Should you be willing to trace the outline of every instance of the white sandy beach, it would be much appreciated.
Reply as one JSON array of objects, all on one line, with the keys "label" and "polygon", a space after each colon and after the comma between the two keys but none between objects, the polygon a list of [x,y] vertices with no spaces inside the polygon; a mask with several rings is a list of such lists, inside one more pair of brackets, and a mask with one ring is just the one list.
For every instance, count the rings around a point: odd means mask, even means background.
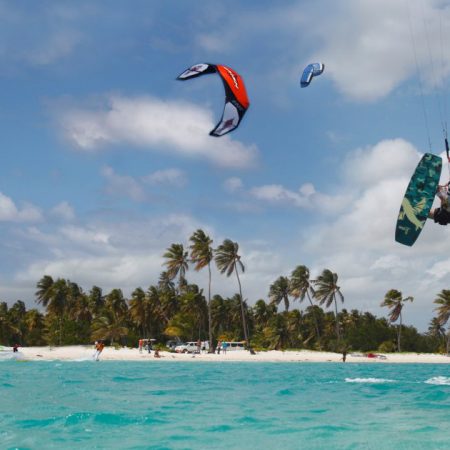
[{"label": "white sandy beach", "polygon": [[[144,362],[167,361],[207,361],[234,362],[238,361],[251,362],[342,362],[342,354],[338,353],[310,351],[262,351],[252,355],[247,351],[229,351],[225,354],[180,354],[160,351],[161,358],[155,358],[153,351],[150,355],[144,350],[141,354],[137,348],[123,348],[105,347],[100,357],[100,361],[140,361]],[[20,347],[18,355],[20,359],[31,360],[53,360],[78,361],[91,360],[95,351],[93,346],[80,346],[44,347]],[[363,354],[350,354],[347,357],[346,363],[450,363],[450,357],[439,354],[400,353],[402,354],[387,353],[381,358],[370,358]]]}]

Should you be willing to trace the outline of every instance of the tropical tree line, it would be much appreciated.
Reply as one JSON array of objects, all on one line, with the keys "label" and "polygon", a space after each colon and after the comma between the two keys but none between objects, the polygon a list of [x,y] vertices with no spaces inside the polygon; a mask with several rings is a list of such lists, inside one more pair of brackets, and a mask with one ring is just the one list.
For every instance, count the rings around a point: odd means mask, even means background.
[{"label": "tropical tree line", "polygon": [[[311,279],[308,267],[299,264],[288,276],[280,276],[268,287],[267,299],[259,299],[252,307],[244,297],[241,276],[245,270],[237,243],[227,239],[214,249],[212,239],[200,228],[189,239],[189,245],[173,244],[164,253],[164,268],[157,281],[146,289],[137,287],[127,299],[120,288],[106,293],[96,285],[86,292],[76,283],[64,278],[54,279],[47,274],[37,282],[36,301],[42,308],[27,310],[24,302],[19,300],[9,308],[5,302],[0,302],[0,345],[56,345],[85,344],[101,338],[111,344],[135,346],[139,338],[153,338],[162,344],[169,339],[190,340],[209,340],[211,350],[219,340],[244,340],[249,348],[282,349],[296,348],[337,351],[389,351],[448,352],[450,345],[449,333],[444,329],[450,317],[450,290],[443,290],[434,301],[436,313],[426,333],[420,333],[413,327],[403,325],[402,312],[406,302],[413,301],[412,297],[404,297],[400,291],[392,289],[387,292],[380,305],[388,308],[388,318],[379,318],[368,312],[340,310],[338,305],[344,303],[344,297],[338,284],[338,275],[325,268],[315,279]],[[237,293],[230,297],[213,294],[213,266],[221,274],[235,278]],[[188,282],[187,273],[191,267],[196,271],[206,270],[205,289]],[[291,308],[293,304],[301,306],[305,300],[305,308]]]}]

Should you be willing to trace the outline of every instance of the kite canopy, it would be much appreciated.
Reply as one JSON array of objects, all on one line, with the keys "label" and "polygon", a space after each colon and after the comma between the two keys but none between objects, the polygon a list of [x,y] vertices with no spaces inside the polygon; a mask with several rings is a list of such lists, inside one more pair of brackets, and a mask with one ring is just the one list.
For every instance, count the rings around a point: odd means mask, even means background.
[{"label": "kite canopy", "polygon": [[307,66],[304,70],[301,79],[301,87],[303,88],[309,86],[310,82],[311,82],[313,77],[320,75],[324,70],[324,64],[322,63],[312,63]]},{"label": "kite canopy", "polygon": [[217,137],[222,136],[232,131],[237,128],[245,113],[250,105],[242,77],[232,69],[226,66],[201,63],[190,67],[177,77],[177,80],[186,80],[207,74],[216,73],[222,78],[225,91],[225,103],[222,118],[213,130],[209,134]]}]

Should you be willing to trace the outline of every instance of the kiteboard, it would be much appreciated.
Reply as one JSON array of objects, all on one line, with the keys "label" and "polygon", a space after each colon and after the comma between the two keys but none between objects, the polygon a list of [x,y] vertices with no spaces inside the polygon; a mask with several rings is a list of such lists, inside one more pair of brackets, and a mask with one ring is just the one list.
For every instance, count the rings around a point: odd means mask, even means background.
[{"label": "kiteboard", "polygon": [[426,152],[420,161],[410,181],[400,208],[396,227],[395,240],[400,243],[408,246],[412,246],[420,234],[424,226],[434,201],[437,188],[439,183],[442,166],[442,159],[438,156]]}]

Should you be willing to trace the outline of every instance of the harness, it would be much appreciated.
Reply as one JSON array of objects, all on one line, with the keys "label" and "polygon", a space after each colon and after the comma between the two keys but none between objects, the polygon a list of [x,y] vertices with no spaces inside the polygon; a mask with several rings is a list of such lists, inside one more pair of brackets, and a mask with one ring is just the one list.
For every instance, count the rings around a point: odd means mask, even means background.
[{"label": "harness", "polygon": [[450,222],[450,212],[446,209],[440,207],[435,209],[433,219],[434,217],[434,222],[439,224],[442,225],[448,225]]}]

